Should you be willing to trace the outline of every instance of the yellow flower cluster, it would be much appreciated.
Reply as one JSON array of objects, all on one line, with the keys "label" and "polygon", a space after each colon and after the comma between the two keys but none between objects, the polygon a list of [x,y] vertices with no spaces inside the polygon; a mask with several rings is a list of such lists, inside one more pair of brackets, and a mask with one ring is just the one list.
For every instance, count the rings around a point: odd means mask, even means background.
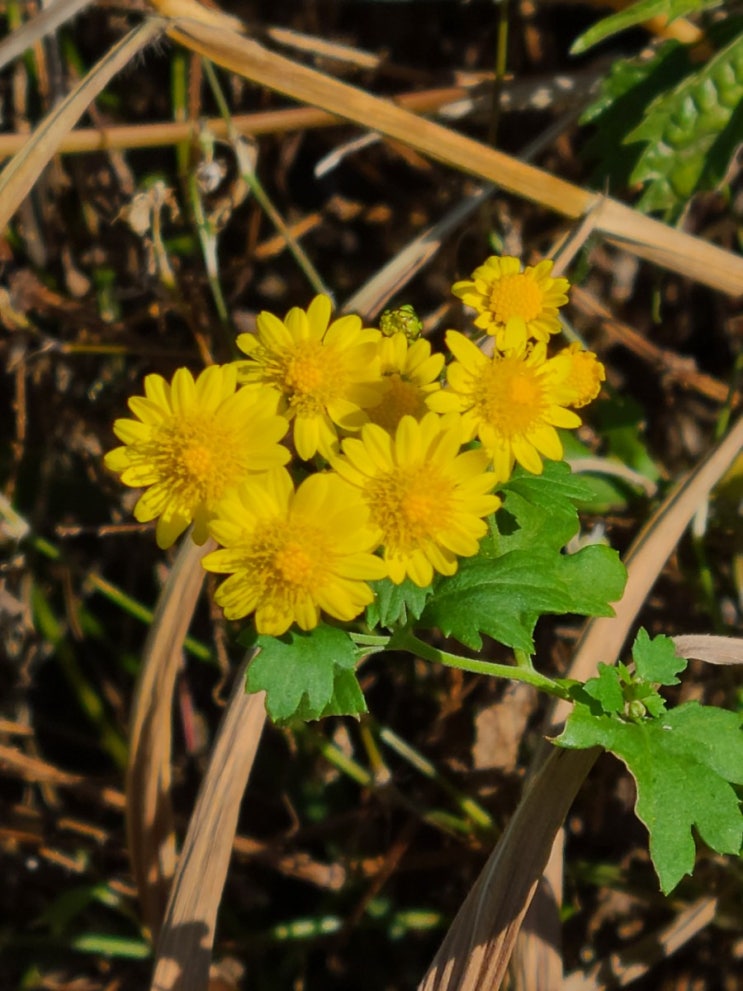
[{"label": "yellow flower cluster", "polygon": [[[542,457],[561,459],[562,447],[556,427],[577,427],[581,421],[574,411],[597,396],[605,371],[594,355],[573,344],[549,359],[545,342],[560,328],[556,309],[566,301],[567,280],[550,278],[551,261],[523,271],[515,258],[492,258],[452,290],[479,313],[474,324],[495,337],[495,354],[488,356],[463,334],[450,330],[445,337],[453,358],[441,383],[445,362],[418,333],[420,325],[410,308],[384,317],[383,330],[365,328],[357,315],[333,319],[330,299],[318,295],[305,310],[295,307],[282,319],[265,311],[258,316],[256,331],[236,339],[245,359],[204,370],[197,378],[180,368],[169,383],[157,374],[146,377],[143,394],[128,401],[134,419],[117,419],[113,430],[123,445],[107,453],[105,463],[126,485],[144,489],[133,512],[141,523],[155,520],[158,545],[168,548],[192,522],[194,541],[202,544],[210,534],[221,547],[203,559],[205,569],[228,576],[215,594],[228,619],[254,615],[258,632],[280,636],[296,623],[304,631],[316,627],[323,613],[342,621],[354,620],[374,598],[369,582],[386,577],[399,585],[406,577],[426,588],[437,574],[454,575],[460,558],[474,556],[487,529],[485,519],[501,505],[493,490],[508,479],[516,461],[535,474],[542,471]],[[295,459],[301,463],[297,484],[288,468]]]}]

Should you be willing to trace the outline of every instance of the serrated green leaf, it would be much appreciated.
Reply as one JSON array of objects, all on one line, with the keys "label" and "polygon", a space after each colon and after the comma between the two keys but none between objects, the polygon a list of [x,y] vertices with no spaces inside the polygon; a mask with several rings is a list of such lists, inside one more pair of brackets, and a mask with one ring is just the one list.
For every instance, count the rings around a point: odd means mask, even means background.
[{"label": "serrated green leaf", "polygon": [[557,554],[542,555],[519,550],[510,552],[495,560],[475,558],[461,562],[458,572],[437,585],[421,617],[421,624],[427,627],[439,627],[445,635],[455,637],[462,643],[478,651],[482,646],[480,634],[484,633],[506,645],[529,652],[533,651],[532,631],[539,615],[549,612],[563,613],[567,610],[568,592],[553,581],[551,575]]},{"label": "serrated green leaf", "polygon": [[357,716],[368,711],[366,703],[357,678],[354,671],[336,668],[334,674],[333,693],[329,702],[322,710],[317,716],[303,698],[294,718],[305,721],[332,716],[344,716],[348,715]]},{"label": "serrated green leaf", "polygon": [[591,176],[593,186],[615,192],[627,186],[632,173],[642,153],[642,146],[638,144],[625,144],[625,138],[642,120],[647,107],[660,95],[676,87],[693,69],[687,47],[675,41],[667,41],[650,58],[618,59],[601,85],[599,96],[582,114],[581,124],[594,124],[594,130],[583,148],[582,155],[588,161],[597,163]]},{"label": "serrated green leaf", "polygon": [[322,624],[309,632],[291,631],[280,638],[261,635],[256,642],[260,650],[248,668],[246,686],[248,692],[266,691],[266,709],[277,724],[297,717],[305,720],[320,719],[324,714],[355,715],[364,711],[360,690],[354,691],[350,681],[356,682],[354,671],[357,659],[355,644],[347,633],[337,628]]},{"label": "serrated green leaf", "polygon": [[508,646],[531,653],[534,649],[532,634],[537,620],[542,614],[574,612],[585,615],[613,615],[609,603],[621,597],[627,574],[616,552],[606,547],[595,545],[583,549],[574,555],[565,555],[549,550],[515,550],[496,559],[475,558],[462,561],[456,575],[439,581],[421,617],[421,626],[438,628],[467,646],[480,650],[482,633]]},{"label": "serrated green leaf", "polygon": [[626,142],[646,142],[645,146],[629,180],[648,184],[638,205],[643,210],[679,210],[698,190],[715,188],[723,179],[733,152],[740,143],[741,105],[743,98],[743,33],[735,39],[676,88],[660,96],[648,107],[643,121],[627,135]]},{"label": "serrated green leaf", "polygon": [[731,784],[743,784],[743,735],[740,715],[691,701],[655,719],[630,722],[606,715],[593,715],[587,705],[576,704],[566,723],[564,732],[554,742],[563,747],[582,749],[600,745],[618,756],[625,764],[637,783],[636,813],[649,830],[651,855],[664,893],[670,892],[684,876],[693,870],[695,849],[692,826],[711,848],[722,854],[738,854],[743,840],[743,817],[737,795]]},{"label": "serrated green leaf", "polygon": [[[496,516],[499,531],[494,540],[498,556],[517,550],[526,550],[534,547],[560,549],[578,532],[579,522],[576,504],[589,501],[591,494],[590,485],[580,476],[574,475],[565,462],[546,462],[542,475],[535,475],[519,469],[502,488],[503,508]],[[506,528],[508,517],[514,522]]]},{"label": "serrated green leaf", "polygon": [[619,672],[616,667],[599,662],[598,667],[598,676],[588,680],[583,687],[585,692],[594,699],[599,702],[604,713],[610,715],[622,712],[625,699]]},{"label": "serrated green leaf", "polygon": [[570,597],[570,605],[567,611],[585,616],[610,616],[614,614],[611,603],[619,601],[623,595],[627,577],[626,570],[616,550],[601,544],[594,544],[585,547],[573,554],[559,556],[555,576],[567,587]]},{"label": "serrated green leaf", "polygon": [[561,503],[580,504],[590,496],[582,477],[573,473],[570,467],[565,461],[545,461],[542,474],[536,475],[518,466],[509,480],[502,488],[503,491],[517,491],[539,504],[557,506]]},{"label": "serrated green leaf", "polygon": [[388,579],[369,582],[375,594],[374,601],[367,607],[365,618],[368,625],[373,629],[379,626],[388,628],[398,623],[406,623],[409,617],[419,619],[432,588],[421,588],[407,578],[398,586]]},{"label": "serrated green leaf", "polygon": [[672,685],[679,684],[679,679],[675,676],[687,667],[687,660],[677,654],[673,640],[668,637],[661,635],[651,639],[644,628],[639,630],[632,648],[632,655],[638,676],[650,682],[666,685]]},{"label": "serrated green leaf", "polygon": [[639,0],[636,3],[599,21],[576,39],[571,48],[571,54],[581,54],[601,41],[622,31],[647,21],[656,16],[666,16],[669,21],[690,13],[719,6],[724,0]]},{"label": "serrated green leaf", "polygon": [[666,705],[665,701],[659,693],[654,689],[652,685],[644,685],[642,691],[637,694],[637,701],[641,702],[650,717],[656,718],[666,712]]}]

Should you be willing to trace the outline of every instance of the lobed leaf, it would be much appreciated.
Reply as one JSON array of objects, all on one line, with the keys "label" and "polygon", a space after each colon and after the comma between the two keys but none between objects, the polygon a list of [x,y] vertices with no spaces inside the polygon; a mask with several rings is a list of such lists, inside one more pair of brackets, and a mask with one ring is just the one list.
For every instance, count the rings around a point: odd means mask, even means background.
[{"label": "lobed leaf", "polygon": [[[585,479],[573,473],[565,462],[546,462],[542,475],[534,475],[519,468],[502,488],[503,508],[496,516],[498,532],[493,540],[497,557],[512,551],[537,547],[559,550],[578,532],[579,522],[576,503],[589,502],[593,494],[591,486]],[[514,523],[507,523],[510,515]]]},{"label": "lobed leaf", "polygon": [[463,561],[455,575],[438,583],[421,617],[421,626],[440,628],[445,635],[454,637],[467,646],[478,650],[482,647],[481,634],[486,634],[505,645],[531,653],[534,648],[532,634],[539,616],[548,613],[579,613],[583,615],[613,615],[610,603],[621,598],[627,574],[616,552],[605,546],[592,545],[570,556],[547,550],[514,550],[496,559],[476,558]]},{"label": "lobed leaf", "polygon": [[601,746],[615,754],[624,762],[637,784],[636,813],[649,831],[651,856],[664,893],[669,893],[694,866],[695,846],[692,828],[715,851],[722,854],[739,854],[743,840],[743,817],[733,784],[743,784],[743,747],[742,716],[731,712],[690,702],[654,719],[628,721],[608,715],[597,715],[586,705],[578,702],[567,720],[565,730],[554,742],[562,747],[580,749]]},{"label": "lobed leaf", "polygon": [[248,693],[266,691],[266,709],[274,722],[281,723],[292,719],[315,720],[327,715],[357,715],[367,710],[355,673],[357,653],[354,642],[345,631],[322,624],[308,632],[291,631],[280,638],[262,635],[257,638],[259,652],[248,668],[246,686]]},{"label": "lobed leaf", "polygon": [[661,95],[649,106],[641,123],[630,132],[625,139],[627,143],[646,142],[645,147],[630,177],[630,181],[649,183],[638,205],[643,210],[679,210],[697,190],[716,188],[723,180],[731,159],[741,140],[743,120],[743,34],[739,34],[714,57],[675,88]]},{"label": "lobed leaf", "polygon": [[416,619],[420,617],[430,592],[430,588],[421,588],[407,578],[398,586],[388,579],[370,582],[376,598],[367,608],[365,615],[366,622],[372,629],[379,626],[388,628],[397,623],[405,624],[409,617]]},{"label": "lobed leaf", "polygon": [[661,635],[651,639],[645,629],[640,629],[632,649],[632,656],[636,667],[637,675],[645,680],[663,685],[672,685],[679,684],[679,679],[675,676],[687,667],[687,660],[678,654],[673,639]]},{"label": "lobed leaf", "polygon": [[[623,689],[619,670],[614,666],[599,662],[597,676],[588,680],[583,686],[579,686],[579,693],[583,692],[600,704],[600,714],[614,715],[622,712],[625,702],[625,695]],[[593,712],[593,708],[589,703],[589,707]],[[580,697],[577,692],[576,699]]]}]

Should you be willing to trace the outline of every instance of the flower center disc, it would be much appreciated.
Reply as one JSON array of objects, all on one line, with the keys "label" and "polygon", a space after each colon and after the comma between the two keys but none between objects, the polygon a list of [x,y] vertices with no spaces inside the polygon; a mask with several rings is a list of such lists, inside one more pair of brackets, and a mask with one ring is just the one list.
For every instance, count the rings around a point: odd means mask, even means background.
[{"label": "flower center disc", "polygon": [[205,489],[215,466],[212,452],[203,444],[196,442],[185,447],[182,453],[182,462],[186,471],[194,483]]},{"label": "flower center disc", "polygon": [[392,432],[404,415],[412,415],[418,420],[426,409],[420,390],[415,384],[404,379],[397,371],[385,376],[386,389],[381,403],[367,411],[371,421]]},{"label": "flower center disc", "polygon": [[293,586],[310,589],[314,583],[313,579],[317,569],[312,557],[307,552],[297,541],[288,541],[285,545],[279,548],[276,552],[273,563],[276,570],[283,581]]},{"label": "flower center disc", "polygon": [[378,478],[370,490],[369,502],[373,519],[385,533],[385,543],[390,547],[405,549],[435,535],[438,530],[447,523],[451,510],[452,483],[427,466],[407,470],[398,470]]},{"label": "flower center disc", "polygon": [[534,371],[519,360],[506,358],[493,364],[481,380],[478,404],[482,409],[485,420],[491,423],[497,432],[510,435],[527,431],[541,416],[544,406],[544,391],[541,383]]},{"label": "flower center disc", "polygon": [[493,285],[490,296],[490,308],[499,323],[506,324],[512,317],[520,317],[527,322],[536,318],[541,312],[543,305],[543,294],[538,284],[531,278],[522,273],[504,276]]},{"label": "flower center disc", "polygon": [[344,380],[342,363],[337,352],[331,347],[326,346],[322,347],[311,341],[305,341],[295,346],[285,360],[282,371],[279,376],[279,388],[290,396],[290,405],[300,413],[309,414],[321,412],[324,407],[337,396]]}]

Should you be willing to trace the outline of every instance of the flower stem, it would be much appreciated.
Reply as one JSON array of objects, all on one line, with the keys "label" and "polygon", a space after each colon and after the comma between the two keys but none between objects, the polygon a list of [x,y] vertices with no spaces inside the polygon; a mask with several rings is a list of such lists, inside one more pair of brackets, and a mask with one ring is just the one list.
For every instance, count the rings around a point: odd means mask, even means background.
[{"label": "flower stem", "polygon": [[566,685],[551,679],[532,669],[462,657],[436,648],[419,639],[409,630],[403,629],[392,638],[390,649],[402,649],[428,660],[446,665],[460,670],[518,681],[531,685],[541,691],[558,698],[570,700],[570,694]]},{"label": "flower stem", "polygon": [[375,635],[356,633],[349,634],[357,645],[375,647],[386,648],[390,641],[389,635]]}]

